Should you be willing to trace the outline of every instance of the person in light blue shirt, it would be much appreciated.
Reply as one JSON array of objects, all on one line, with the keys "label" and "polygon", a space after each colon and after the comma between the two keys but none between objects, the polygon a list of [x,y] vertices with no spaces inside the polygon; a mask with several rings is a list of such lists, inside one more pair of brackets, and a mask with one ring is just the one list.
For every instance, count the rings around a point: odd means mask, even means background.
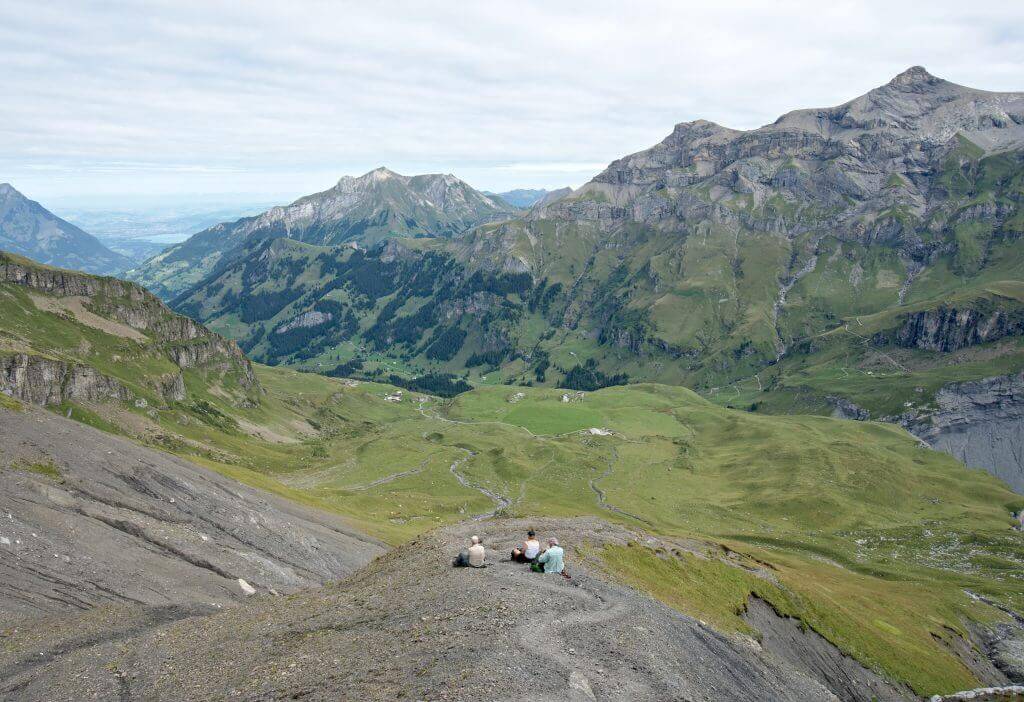
[{"label": "person in light blue shirt", "polygon": [[548,548],[538,556],[536,562],[531,569],[537,572],[542,572],[546,574],[562,574],[564,567],[564,551],[560,546],[557,538],[552,537],[548,541]]}]

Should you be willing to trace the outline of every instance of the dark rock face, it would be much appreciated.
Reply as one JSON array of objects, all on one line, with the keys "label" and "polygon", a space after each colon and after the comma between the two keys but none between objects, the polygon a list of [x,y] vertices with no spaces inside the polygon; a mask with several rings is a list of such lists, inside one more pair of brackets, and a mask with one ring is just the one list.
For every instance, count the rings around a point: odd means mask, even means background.
[{"label": "dark rock face", "polygon": [[[287,592],[345,576],[384,550],[380,544],[351,530],[338,519],[242,485],[183,460],[143,448],[132,443],[42,411],[0,412],[0,470],[4,487],[0,497],[0,619],[89,608],[110,602],[161,605],[176,603],[229,604],[245,597],[247,586],[259,592]],[[31,465],[49,465],[49,471],[32,471]]]},{"label": "dark rock face", "polygon": [[860,702],[864,700],[876,700],[880,702],[900,702],[918,699],[910,689],[890,683],[843,653],[816,632],[803,628],[798,620],[780,615],[767,603],[756,597],[750,597],[743,619],[761,634],[761,644],[764,649],[822,683],[843,702]]},{"label": "dark rock face", "polygon": [[982,468],[1004,481],[1016,492],[1024,493],[1024,372],[976,381],[946,385],[935,395],[938,410],[926,413],[908,413],[893,419],[934,448],[948,453],[961,460],[969,467]]},{"label": "dark rock face", "polygon": [[957,309],[943,306],[936,309],[918,312],[908,316],[902,326],[896,330],[893,340],[897,345],[906,348],[917,348],[934,351],[948,352],[1024,333],[1024,313],[995,310],[989,312],[973,309]]},{"label": "dark rock face", "polygon": [[168,401],[180,402],[185,400],[187,393],[182,374],[179,372],[165,376],[160,379],[160,391],[162,396]]},{"label": "dark rock face", "polygon": [[100,373],[95,369],[85,365],[68,363],[35,355],[23,354],[0,357],[0,391],[24,402],[40,405],[53,405],[72,400],[84,401],[129,400],[134,399],[134,394],[119,382]]},{"label": "dark rock face", "polygon": [[867,410],[844,398],[836,396],[830,396],[826,399],[833,405],[833,411],[832,416],[839,419],[843,419],[861,421],[867,421],[870,417],[870,412]]},{"label": "dark rock face", "polygon": [[1024,683],[1024,628],[1018,620],[1015,624],[1001,623],[989,629],[984,629],[975,633],[983,651],[1004,677],[1004,681],[1009,681],[1017,683]]}]

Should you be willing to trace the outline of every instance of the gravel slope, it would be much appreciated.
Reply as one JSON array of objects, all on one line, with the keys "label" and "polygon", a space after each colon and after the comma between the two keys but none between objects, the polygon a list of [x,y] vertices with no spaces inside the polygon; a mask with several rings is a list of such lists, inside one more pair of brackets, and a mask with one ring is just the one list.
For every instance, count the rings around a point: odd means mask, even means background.
[{"label": "gravel slope", "polygon": [[240,578],[258,592],[287,592],[347,576],[384,550],[381,544],[348,528],[341,520],[243,485],[176,457],[147,449],[45,411],[31,409],[24,412],[0,411],[0,597],[0,621],[115,603],[162,605],[189,603],[222,606],[246,597]]},{"label": "gravel slope", "polygon": [[[530,573],[524,566],[497,561],[525,530],[526,522],[497,521],[455,526],[389,552],[344,582],[283,597],[259,596],[241,606],[200,618],[201,611],[118,606],[42,622],[37,626],[7,632],[0,642],[0,695],[19,700],[143,699],[464,700],[775,700],[808,701],[837,699],[819,683],[760,649],[751,639],[726,637],[630,589],[613,584],[581,566],[571,550],[574,544],[622,543],[637,536],[594,519],[531,522],[541,535],[556,534],[567,544],[572,580]],[[493,565],[481,570],[450,568],[450,557],[475,529],[485,539]]]}]

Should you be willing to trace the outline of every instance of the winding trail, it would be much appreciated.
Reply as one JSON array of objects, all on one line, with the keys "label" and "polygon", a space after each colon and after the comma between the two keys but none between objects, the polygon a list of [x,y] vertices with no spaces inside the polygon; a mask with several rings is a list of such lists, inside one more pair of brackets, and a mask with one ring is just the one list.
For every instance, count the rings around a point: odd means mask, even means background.
[{"label": "winding trail", "polygon": [[421,462],[417,467],[404,471],[383,477],[362,485],[346,486],[344,489],[356,491],[361,491],[392,482],[401,478],[421,473],[426,467],[430,460],[430,456]]},{"label": "winding trail", "polygon": [[471,517],[471,521],[479,521],[494,516],[511,505],[511,500],[482,486],[476,484],[472,482],[459,472],[459,467],[477,454],[467,449],[460,449],[467,454],[450,465],[450,471],[462,486],[470,489],[477,490],[490,499],[495,503],[495,508],[491,511],[479,514]]},{"label": "winding trail", "polygon": [[599,506],[607,510],[615,513],[638,521],[644,524],[651,525],[651,522],[638,516],[623,510],[607,502],[606,494],[602,489],[597,486],[597,482],[611,475],[614,471],[614,464],[618,459],[617,451],[613,448],[613,457],[608,460],[608,467],[599,477],[590,479],[589,484],[590,488],[594,491],[597,496]]},{"label": "winding trail", "polygon": [[[593,627],[598,630],[604,625],[627,618],[630,612],[628,604],[623,601],[610,601],[585,587],[566,588],[563,584],[538,578],[537,583],[531,586],[551,591],[564,599],[567,594],[587,609],[571,610],[564,616],[521,625],[518,630],[520,646],[531,656],[538,656],[556,667],[569,671],[567,683],[569,688],[563,693],[534,699],[576,702],[591,702],[598,699],[591,686],[591,680],[599,680],[606,675],[600,663],[574,654],[574,648],[562,633],[564,629],[576,626]],[[654,691],[635,680],[620,679],[616,681],[619,687],[625,687],[628,697],[642,699]]]}]

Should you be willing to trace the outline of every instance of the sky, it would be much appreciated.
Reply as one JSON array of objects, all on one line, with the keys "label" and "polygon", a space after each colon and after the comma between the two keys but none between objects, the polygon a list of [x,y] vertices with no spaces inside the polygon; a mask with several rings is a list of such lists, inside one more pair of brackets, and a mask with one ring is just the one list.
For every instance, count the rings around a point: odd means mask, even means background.
[{"label": "sky", "polygon": [[928,2],[620,2],[346,2],[177,0],[158,2],[0,0],[0,178],[38,201],[105,206],[124,202],[245,199],[287,202],[382,165],[402,173],[451,172],[483,190],[581,185],[616,158],[659,142],[676,123],[701,118],[735,128],[756,128],[792,109],[839,105],[918,63],[946,80],[990,90],[1024,90],[1024,2]]}]

